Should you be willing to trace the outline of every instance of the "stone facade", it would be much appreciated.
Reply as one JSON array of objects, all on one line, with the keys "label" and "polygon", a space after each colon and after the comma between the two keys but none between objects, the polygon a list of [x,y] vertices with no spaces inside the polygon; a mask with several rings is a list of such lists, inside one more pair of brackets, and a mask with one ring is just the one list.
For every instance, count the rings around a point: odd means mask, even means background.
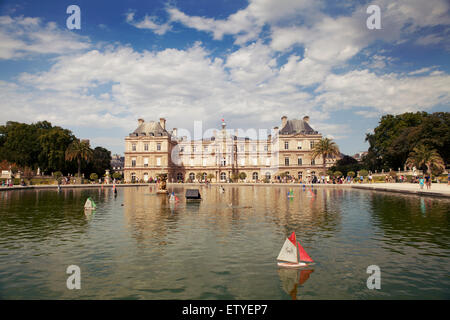
[{"label": "stone facade", "polygon": [[[137,129],[125,139],[125,157],[124,176],[126,182],[139,181],[145,182],[152,178],[156,178],[160,174],[167,174],[169,182],[183,181],[183,182],[208,180],[214,182],[227,182],[231,179],[235,180],[243,171],[247,177],[238,181],[252,182],[263,181],[274,181],[283,173],[301,181],[308,182],[314,175],[318,176],[323,172],[322,157],[313,159],[311,155],[314,144],[322,138],[321,134],[310,127],[308,116],[300,120],[295,119],[289,120],[285,116],[281,118],[281,129],[274,127],[266,138],[258,138],[248,130],[243,133],[238,130],[227,130],[224,122],[221,130],[215,130],[211,137],[198,140],[191,140],[184,137],[177,137],[176,127],[170,132],[166,130],[166,120],[162,117],[159,122],[152,121],[147,123],[139,118]],[[336,162],[337,158],[329,158],[326,167],[332,166]]]}]

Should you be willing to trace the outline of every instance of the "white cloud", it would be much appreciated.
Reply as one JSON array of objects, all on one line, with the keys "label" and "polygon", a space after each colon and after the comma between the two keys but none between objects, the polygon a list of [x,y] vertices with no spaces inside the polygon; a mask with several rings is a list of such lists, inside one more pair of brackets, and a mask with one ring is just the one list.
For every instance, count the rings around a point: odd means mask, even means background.
[{"label": "white cloud", "polygon": [[12,18],[8,16],[0,16],[0,59],[17,59],[32,54],[65,54],[71,52],[75,52],[87,49],[91,46],[87,38],[82,37],[71,31],[58,29],[57,25],[53,21],[45,24],[38,18],[25,17],[21,16]]},{"label": "white cloud", "polygon": [[256,86],[276,75],[276,59],[274,58],[272,50],[267,46],[258,41],[246,47],[243,47],[236,51],[230,54],[227,58],[225,66],[230,69],[230,75],[232,80],[247,85]]},{"label": "white cloud", "polygon": [[419,69],[408,73],[408,75],[415,75],[427,73],[431,71],[434,67],[426,67]]},{"label": "white cloud", "polygon": [[134,20],[134,12],[129,12],[126,16],[126,21],[130,24],[134,26],[139,29],[149,29],[153,31],[155,33],[159,35],[163,35],[172,28],[169,23],[159,24],[158,25],[157,18],[155,17],[146,15],[143,20],[139,21],[139,22]]},{"label": "white cloud", "polygon": [[445,37],[434,34],[428,34],[430,35],[423,36],[418,38],[415,43],[419,44],[420,45],[425,45],[423,46],[438,44],[442,42],[446,39]]},{"label": "white cloud", "polygon": [[328,76],[317,90],[316,103],[320,104],[327,110],[340,110],[356,107],[371,107],[381,112],[398,114],[404,112],[430,109],[432,106],[450,104],[450,94],[448,90],[450,86],[450,76],[445,74],[443,75],[412,77],[407,77],[394,74],[388,74],[379,76],[367,70],[353,71],[340,75],[333,74]]},{"label": "white cloud", "polygon": [[[42,72],[27,72],[20,74],[15,82],[0,81],[0,120],[36,121],[45,119],[63,126],[115,127],[132,132],[137,118],[155,120],[164,115],[169,121],[167,126],[182,128],[196,120],[204,120],[206,125],[216,123],[223,116],[236,127],[256,126],[267,129],[277,124],[281,115],[287,115],[290,119],[310,115],[313,126],[325,134],[344,139],[352,133],[347,126],[329,124],[329,116],[332,111],[357,108],[356,114],[366,117],[374,117],[381,113],[399,113],[407,111],[426,110],[438,105],[449,104],[450,77],[436,66],[423,68],[406,74],[379,74],[393,60],[380,51],[374,54],[368,49],[375,40],[383,40],[394,44],[414,34],[418,28],[447,23],[444,3],[439,0],[429,0],[434,6],[415,1],[381,2],[383,30],[368,30],[365,24],[366,14],[363,6],[358,6],[351,15],[333,17],[327,16],[319,11],[322,1],[290,1],[252,0],[247,7],[223,19],[189,16],[175,8],[168,8],[169,21],[161,23],[154,17],[146,16],[140,21],[135,21],[133,11],[127,14],[127,22],[138,28],[149,29],[158,34],[165,34],[177,22],[198,30],[212,33],[214,39],[219,40],[225,35],[233,35],[240,48],[219,58],[212,56],[200,42],[189,48],[139,52],[129,46],[116,45],[94,50],[89,42],[73,33],[58,29],[54,23],[45,24],[38,18],[20,18],[0,17],[0,58],[11,59],[38,53],[53,53],[58,55],[49,69]],[[357,67],[362,70],[342,71],[335,75],[337,66],[351,69],[347,61],[361,52],[367,52],[367,61]],[[269,25],[269,39],[259,39],[264,25]],[[280,65],[276,60],[284,54],[287,61]],[[296,45],[303,47],[305,52],[290,49]],[[97,138],[99,142],[108,142],[103,138]],[[377,73],[362,68],[376,69]],[[425,16],[418,15],[421,9]]]},{"label": "white cloud", "polygon": [[235,36],[237,44],[244,44],[257,38],[262,29],[265,24],[276,24],[281,21],[285,23],[296,18],[300,15],[304,17],[313,17],[312,12],[316,13],[320,2],[312,0],[280,0],[276,1],[268,0],[250,0],[247,7],[236,12],[225,19],[218,19],[195,16],[189,16],[174,7],[168,8],[167,10],[170,16],[170,20],[181,23],[188,27],[198,30],[212,33],[215,40],[221,40],[226,34]]}]

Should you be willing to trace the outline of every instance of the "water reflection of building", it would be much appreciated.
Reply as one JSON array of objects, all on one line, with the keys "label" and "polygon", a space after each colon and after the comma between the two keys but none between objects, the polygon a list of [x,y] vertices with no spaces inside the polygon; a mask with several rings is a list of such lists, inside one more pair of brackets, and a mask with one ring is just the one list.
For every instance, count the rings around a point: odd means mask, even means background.
[{"label": "water reflection of building", "polygon": [[[319,174],[323,168],[321,156],[315,159],[311,156],[314,144],[321,139],[322,135],[310,126],[308,115],[300,119],[289,120],[283,115],[280,128],[274,127],[271,134],[264,139],[256,137],[257,132],[249,131],[243,133],[236,130],[232,133],[226,129],[226,125],[223,121],[221,130],[214,130],[212,137],[199,140],[193,140],[177,136],[177,127],[170,131],[166,130],[166,120],[162,117],[159,122],[154,121],[146,122],[142,119],[138,119],[138,127],[125,140],[125,164],[124,171],[125,181],[129,182],[137,180],[144,182],[163,173],[168,175],[169,181],[198,181],[197,175],[201,176],[201,180],[228,181],[243,171],[246,175],[246,181],[274,180],[276,176],[284,173],[300,180]],[[325,166],[330,167],[336,162],[337,158],[328,158]]]},{"label": "water reflection of building", "polygon": [[[319,231],[333,233],[338,229],[341,223],[342,213],[342,205],[341,198],[349,194],[351,190],[330,187],[324,188],[311,188],[310,186],[300,187],[286,187],[277,188],[269,187],[255,187],[258,188],[265,188],[263,200],[265,204],[268,208],[274,207],[277,209],[272,212],[272,218],[276,224],[285,228],[285,234],[289,234],[292,230],[287,228],[293,228],[299,232],[303,232],[307,236],[313,235]],[[287,198],[287,192],[292,190],[294,195],[293,198]]]},{"label": "water reflection of building", "polygon": [[129,226],[133,229],[133,236],[141,243],[149,239],[162,239],[169,234],[169,228],[176,228],[176,223],[178,219],[178,215],[176,210],[170,206],[167,196],[163,195],[156,195],[154,186],[150,186],[148,189],[138,188],[124,188],[120,190],[123,192],[123,201],[125,217]]},{"label": "water reflection of building", "polygon": [[195,222],[195,228],[211,228],[218,231],[223,239],[231,232],[238,230],[251,219],[252,224],[273,224],[286,235],[294,230],[299,233],[300,241],[306,250],[313,249],[310,239],[319,232],[331,234],[339,230],[341,223],[341,204],[335,199],[345,196],[346,190],[331,188],[313,190],[314,196],[308,197],[309,190],[303,191],[301,187],[294,188],[294,199],[287,199],[287,193],[290,187],[276,187],[263,185],[251,186],[225,186],[225,192],[221,194],[217,186],[203,186],[199,187],[203,199],[198,203],[192,203],[186,202],[184,196],[187,188],[179,185],[173,185],[169,187],[169,192],[174,191],[179,200],[176,204],[169,202],[167,196],[155,195],[155,186],[151,184],[147,187],[121,188],[124,198],[124,212],[127,223],[133,231],[133,236],[140,243],[157,239],[163,239],[177,228],[185,227]]}]

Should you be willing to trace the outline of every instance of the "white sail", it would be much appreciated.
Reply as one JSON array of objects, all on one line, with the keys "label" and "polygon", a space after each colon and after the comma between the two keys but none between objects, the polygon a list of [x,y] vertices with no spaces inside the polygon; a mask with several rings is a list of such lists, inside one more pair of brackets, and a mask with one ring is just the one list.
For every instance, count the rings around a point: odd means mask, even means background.
[{"label": "white sail", "polygon": [[87,199],[84,206],[85,209],[90,209],[92,208],[92,204],[90,200],[91,199]]},{"label": "white sail", "polygon": [[297,247],[288,239],[287,238],[276,260],[296,263],[298,262],[297,255]]},{"label": "white sail", "polygon": [[93,199],[88,198],[85,203],[84,208],[87,209],[95,209],[96,207],[95,203],[91,200]]}]

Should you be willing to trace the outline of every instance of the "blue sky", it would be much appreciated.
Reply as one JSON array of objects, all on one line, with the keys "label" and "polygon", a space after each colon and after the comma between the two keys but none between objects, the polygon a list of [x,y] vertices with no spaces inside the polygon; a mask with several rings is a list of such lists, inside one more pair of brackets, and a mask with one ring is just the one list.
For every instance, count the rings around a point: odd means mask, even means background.
[{"label": "blue sky", "polygon": [[[374,128],[383,114],[395,114],[412,111],[449,111],[450,97],[450,22],[449,3],[445,0],[351,1],[285,0],[108,1],[0,1],[0,124],[10,120],[32,123],[43,119],[72,130],[78,137],[90,139],[93,146],[103,145],[115,153],[123,153],[125,136],[136,128],[138,117],[148,121],[166,117],[169,130],[174,127],[192,130],[195,121],[203,120],[203,129],[220,127],[220,119],[225,118],[229,128],[257,129],[278,127],[284,114],[290,119],[309,115],[311,125],[324,135],[335,139],[343,153],[351,154],[368,149],[364,136]],[[67,6],[77,4],[81,10],[81,30],[70,30],[66,28]],[[381,30],[368,30],[366,8],[373,3],[381,8]]]}]

